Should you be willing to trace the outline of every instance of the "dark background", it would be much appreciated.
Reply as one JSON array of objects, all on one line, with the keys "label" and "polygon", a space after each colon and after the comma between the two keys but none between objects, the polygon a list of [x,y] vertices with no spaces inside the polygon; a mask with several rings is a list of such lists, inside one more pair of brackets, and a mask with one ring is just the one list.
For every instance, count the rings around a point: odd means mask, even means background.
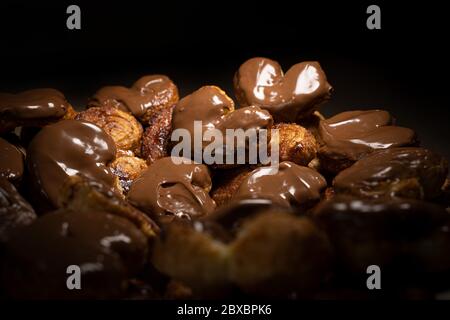
[{"label": "dark background", "polygon": [[[36,87],[53,87],[62,91],[75,106],[82,108],[88,98],[101,86],[119,84],[129,86],[143,74],[164,73],[171,77],[180,88],[182,96],[206,84],[220,85],[232,96],[232,76],[241,63],[254,56],[266,56],[280,62],[286,71],[292,64],[306,60],[319,60],[335,90],[334,98],[320,110],[328,116],[343,110],[354,109],[383,108],[388,110],[398,119],[398,124],[416,129],[424,145],[450,158],[448,143],[450,139],[448,93],[449,50],[448,45],[448,13],[440,2],[396,1],[396,4],[379,1],[344,2],[340,3],[320,1],[194,1],[126,1],[92,1],[57,1],[59,3],[2,1],[0,5],[0,91],[20,91]],[[68,30],[66,26],[66,7],[71,4],[78,4],[81,8],[82,30]],[[381,8],[382,30],[368,30],[366,26],[366,7],[371,4],[378,4]]]}]

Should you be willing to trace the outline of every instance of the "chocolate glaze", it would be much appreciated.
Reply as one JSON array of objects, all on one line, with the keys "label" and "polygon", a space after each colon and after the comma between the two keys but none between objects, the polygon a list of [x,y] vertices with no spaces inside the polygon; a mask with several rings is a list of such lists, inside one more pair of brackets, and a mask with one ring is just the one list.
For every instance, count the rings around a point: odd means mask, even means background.
[{"label": "chocolate glaze", "polygon": [[[98,298],[114,296],[120,293],[126,276],[131,276],[144,266],[148,250],[147,239],[133,224],[126,219],[100,211],[82,212],[59,211],[46,214],[31,225],[11,235],[6,247],[6,273],[10,279],[7,283],[7,291],[13,296],[39,298],[94,297]],[[82,290],[67,290],[66,283],[67,276],[66,267],[76,264],[81,268]]]},{"label": "chocolate glaze", "polygon": [[73,120],[64,120],[45,127],[34,137],[29,146],[27,156],[27,163],[28,169],[37,189],[53,206],[57,207],[60,190],[68,176],[81,175],[100,182],[111,188],[115,186],[115,177],[106,164],[115,159],[116,149],[115,144],[111,137],[100,128],[90,122]]},{"label": "chocolate glaze", "polygon": [[[374,263],[382,267],[397,261],[399,256],[407,256],[411,259],[419,259],[425,249],[431,257],[432,254],[437,258],[445,251],[439,252],[439,245],[445,244],[447,251],[450,246],[450,235],[445,227],[450,222],[449,215],[444,208],[431,203],[413,199],[377,199],[357,198],[350,196],[338,195],[333,198],[318,205],[314,211],[313,216],[326,231],[337,252],[337,256],[341,263],[352,270],[366,270],[367,266]],[[434,242],[430,240],[441,233],[443,242]],[[418,267],[419,261],[407,264],[408,270],[411,266]],[[446,268],[450,266],[450,259],[446,259]],[[440,261],[444,262],[445,258]]]},{"label": "chocolate glaze", "polygon": [[211,213],[216,207],[215,203],[210,197],[208,192],[211,188],[211,180],[208,169],[205,165],[193,163],[187,164],[175,164],[170,156],[157,160],[144,171],[143,174],[134,181],[127,196],[129,201],[135,206],[146,212],[158,221],[165,217],[179,217],[192,218],[202,216]]},{"label": "chocolate glaze", "polygon": [[60,118],[64,116],[70,105],[69,104],[62,93],[57,90],[44,88],[46,89],[36,89],[22,92],[18,94],[0,93],[0,119],[15,120],[26,120],[54,118]]},{"label": "chocolate glaze", "polygon": [[321,152],[331,156],[338,156],[355,161],[359,159],[364,155],[374,150],[412,145],[416,143],[416,137],[414,131],[408,128],[393,126],[393,120],[391,116],[387,111],[381,110],[367,110],[365,111],[351,111],[343,112],[325,120],[320,121],[319,129],[320,137],[325,145],[321,150]]},{"label": "chocolate glaze", "polygon": [[243,182],[233,197],[235,199],[261,198],[270,200],[275,204],[287,207],[293,206],[296,207],[306,207],[320,199],[320,193],[326,186],[326,180],[317,172],[307,167],[300,166],[288,161],[280,163],[277,173],[273,167],[261,167],[254,170]]},{"label": "chocolate glaze", "polygon": [[22,152],[15,146],[4,139],[0,137],[0,178],[2,177],[7,179],[11,181],[16,181],[21,179],[24,171],[24,156]]},{"label": "chocolate glaze", "polygon": [[13,229],[19,226],[27,225],[36,219],[36,215],[32,207],[28,203],[17,191],[13,185],[4,178],[0,177],[0,242],[7,240],[7,234]]},{"label": "chocolate glaze", "polygon": [[265,58],[256,57],[248,60],[241,65],[235,76],[234,82],[235,92],[239,102],[244,106],[253,105],[258,106],[269,111],[276,122],[293,122],[312,113],[321,103],[330,98],[332,87],[327,81],[326,76],[319,63],[311,61],[299,63],[291,67],[284,76],[281,66],[275,61]]},{"label": "chocolate glaze", "polygon": [[141,78],[135,82],[131,88],[128,88],[120,86],[109,86],[101,88],[93,97],[89,102],[89,106],[112,106],[131,113],[138,118],[143,116],[147,110],[159,105],[168,103],[173,100],[177,99],[178,95],[177,87],[174,84],[167,76],[161,75],[149,75]]},{"label": "chocolate glaze", "polygon": [[401,196],[417,198],[431,198],[438,195],[445,180],[447,173],[447,161],[442,157],[424,148],[404,147],[376,151],[358,161],[352,166],[340,172],[335,178],[333,182],[334,189],[338,193],[348,193],[360,196],[375,197],[384,197]]},{"label": "chocolate glaze", "polygon": [[[220,130],[224,136],[227,129],[241,129],[245,130],[253,128],[256,129],[269,128],[272,124],[272,118],[268,112],[258,107],[252,106],[235,110],[233,100],[226,95],[226,93],[216,86],[204,86],[179,101],[174,110],[172,118],[172,130],[181,128],[190,131],[193,148],[194,132],[194,121],[202,121],[202,134],[210,128],[214,128]],[[204,146],[210,142],[203,142]]]}]

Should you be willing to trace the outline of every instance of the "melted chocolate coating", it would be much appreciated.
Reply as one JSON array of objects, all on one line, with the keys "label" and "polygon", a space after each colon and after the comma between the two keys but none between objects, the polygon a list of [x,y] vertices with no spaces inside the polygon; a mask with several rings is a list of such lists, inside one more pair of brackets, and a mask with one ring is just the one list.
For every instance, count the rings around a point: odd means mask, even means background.
[{"label": "melted chocolate coating", "polygon": [[121,110],[131,112],[136,118],[141,118],[148,110],[158,106],[170,103],[174,103],[178,98],[178,92],[177,88],[171,80],[167,76],[161,75],[149,75],[141,78],[135,82],[131,88],[119,86],[109,86],[101,88],[93,97],[89,103],[89,106],[112,106]]},{"label": "melted chocolate coating", "polygon": [[39,193],[55,207],[57,207],[60,190],[68,176],[81,175],[100,182],[111,188],[115,186],[116,179],[107,164],[114,160],[116,152],[115,142],[100,128],[90,122],[73,120],[65,120],[45,127],[36,135],[30,144],[27,155],[27,165],[33,182]]},{"label": "melted chocolate coating", "polygon": [[0,178],[2,177],[7,179],[11,181],[16,181],[21,179],[24,171],[24,156],[22,152],[15,146],[4,139],[0,137]]},{"label": "melted chocolate coating", "polygon": [[[81,212],[59,211],[45,215],[29,226],[12,235],[6,246],[6,266],[5,270],[7,291],[12,297],[45,298],[70,298],[74,297],[93,298],[100,298],[113,297],[121,293],[126,278],[142,268],[146,260],[148,248],[146,237],[128,220],[101,211]],[[76,265],[81,268],[82,290],[68,290],[66,286],[67,275],[66,268],[70,265]]]},{"label": "melted chocolate coating", "polygon": [[333,182],[334,189],[338,193],[344,193],[367,197],[390,197],[399,196],[426,199],[435,197],[440,193],[447,174],[447,161],[442,157],[424,148],[404,147],[376,151],[358,161],[352,166],[340,172],[335,178]]},{"label": "melted chocolate coating", "polygon": [[208,193],[211,187],[211,180],[207,166],[194,163],[187,164],[183,163],[179,164],[175,164],[170,156],[155,161],[144,173],[133,182],[127,196],[130,203],[139,208],[153,217],[158,221],[165,217],[168,218],[179,217],[192,218],[202,216],[211,213],[216,207],[215,203],[210,197]]},{"label": "melted chocolate coating", "polygon": [[286,207],[306,207],[320,199],[320,193],[327,185],[326,181],[318,172],[307,167],[297,165],[291,162],[286,161],[280,163],[277,173],[273,167],[261,167],[254,170],[244,181],[240,186],[233,198],[236,199],[261,198],[270,200],[274,203]]},{"label": "melted chocolate coating", "polygon": [[63,117],[70,105],[69,104],[62,93],[54,89],[49,89],[36,89],[27,91],[17,94],[0,93],[0,119],[13,120],[21,120],[59,118]]},{"label": "melted chocolate coating", "polygon": [[[233,100],[226,95],[224,91],[215,86],[205,86],[180,100],[173,111],[172,122],[172,129],[187,129],[192,137],[192,149],[199,153],[202,150],[196,150],[194,144],[194,137],[196,136],[194,130],[194,121],[202,121],[202,132],[198,133],[203,135],[208,129],[214,128],[220,130],[224,136],[227,129],[241,129],[245,130],[254,128],[255,129],[269,128],[272,124],[272,118],[268,112],[257,107],[251,106],[235,110]],[[210,142],[203,142],[203,147]]]},{"label": "melted chocolate coating", "polygon": [[251,58],[243,63],[240,67],[235,76],[234,82],[235,92],[239,102],[244,106],[252,105],[260,107],[269,111],[276,122],[293,122],[312,113],[321,103],[330,98],[332,87],[327,81],[326,76],[319,63],[310,61],[299,63],[291,67],[284,76],[281,66],[275,61],[265,58]]},{"label": "melted chocolate coating", "polygon": [[13,185],[4,178],[0,177],[0,242],[5,241],[9,232],[19,226],[27,225],[36,219],[36,215],[32,207],[28,203],[17,191]]},{"label": "melted chocolate coating", "polygon": [[321,139],[325,145],[321,150],[321,152],[332,158],[343,158],[352,161],[358,160],[363,156],[375,150],[412,145],[416,143],[416,137],[414,131],[410,129],[401,127],[393,126],[393,120],[391,116],[387,111],[381,110],[368,110],[366,111],[351,111],[343,112],[325,120],[320,121],[319,130]]},{"label": "melted chocolate coating", "polygon": [[[351,271],[365,271],[368,265],[375,264],[381,267],[400,262],[400,256],[407,262],[415,261],[416,263],[408,263],[407,269],[414,269],[411,267],[424,267],[428,269],[450,268],[450,259],[444,257],[443,253],[450,249],[450,235],[446,226],[450,221],[450,215],[440,206],[430,203],[413,199],[363,199],[342,195],[338,195],[330,200],[322,202],[314,209],[314,217],[326,231],[335,247],[340,263]],[[431,265],[440,256],[444,265]],[[435,255],[433,259],[422,259],[425,250],[429,256]],[[446,241],[433,243],[434,240],[438,240],[441,235]],[[445,245],[446,251],[438,252],[441,244]]]}]

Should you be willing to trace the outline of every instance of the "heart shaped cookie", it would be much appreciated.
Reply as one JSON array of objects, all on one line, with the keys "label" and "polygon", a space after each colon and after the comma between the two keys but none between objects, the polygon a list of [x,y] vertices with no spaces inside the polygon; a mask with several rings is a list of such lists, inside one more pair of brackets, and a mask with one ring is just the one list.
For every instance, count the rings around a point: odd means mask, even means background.
[{"label": "heart shaped cookie", "polygon": [[161,75],[149,75],[141,78],[135,82],[131,88],[127,88],[122,86],[109,86],[101,88],[88,102],[88,107],[93,107],[112,106],[121,110],[130,112],[143,123],[146,124],[151,117],[152,113],[163,108],[169,108],[178,101],[178,90],[176,86],[167,76]]},{"label": "heart shaped cookie", "polygon": [[248,106],[252,105],[260,107],[269,111],[276,122],[292,122],[310,115],[320,104],[329,99],[332,91],[332,87],[328,82],[325,74],[318,62],[311,61],[299,63],[293,66],[284,74],[280,65],[275,61],[265,58],[256,57],[248,60],[241,65],[234,78],[234,84],[235,94],[241,106]]}]

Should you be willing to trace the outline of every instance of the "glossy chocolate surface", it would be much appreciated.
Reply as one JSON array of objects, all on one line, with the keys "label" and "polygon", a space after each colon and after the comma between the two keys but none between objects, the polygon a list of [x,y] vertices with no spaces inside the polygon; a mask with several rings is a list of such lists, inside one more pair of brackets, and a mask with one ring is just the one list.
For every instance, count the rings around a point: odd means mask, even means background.
[{"label": "glossy chocolate surface", "polygon": [[351,196],[339,195],[330,200],[320,203],[314,210],[313,217],[326,231],[335,248],[339,262],[348,270],[354,272],[365,272],[368,265],[375,264],[381,267],[400,267],[402,276],[409,272],[420,271],[422,276],[424,271],[448,270],[450,261],[444,253],[450,249],[449,216],[445,209],[435,204],[414,199],[372,199],[356,198]]},{"label": "glossy chocolate surface", "polygon": [[[184,129],[188,130],[192,138],[192,147],[196,150],[194,143],[194,138],[199,134],[203,135],[209,129],[214,128],[220,130],[224,136],[227,129],[257,129],[269,128],[272,124],[272,118],[268,112],[258,107],[252,106],[235,110],[233,100],[226,95],[226,93],[216,86],[205,86],[180,100],[174,110],[172,118],[172,129]],[[202,121],[202,132],[198,133],[194,132],[194,121]],[[202,143],[207,145],[207,142]]]},{"label": "glossy chocolate surface", "polygon": [[280,65],[275,61],[265,58],[252,58],[242,64],[235,76],[234,82],[235,92],[239,102],[243,106],[247,106],[251,105],[258,106],[269,111],[276,122],[282,121],[287,122],[293,122],[312,113],[320,104],[330,98],[332,87],[327,81],[326,76],[319,63],[314,61],[302,62],[293,66],[284,74]]},{"label": "glossy chocolate surface", "polygon": [[307,206],[312,203],[319,200],[321,191],[327,186],[326,181],[318,172],[307,167],[297,165],[291,162],[286,161],[280,163],[278,173],[274,167],[261,167],[254,170],[243,182],[233,197],[235,199],[247,199],[256,198],[269,199],[275,204],[287,207],[298,207]]},{"label": "glossy chocolate surface", "polygon": [[54,118],[60,118],[64,116],[69,106],[69,104],[62,93],[54,89],[35,89],[16,94],[0,93],[0,119],[17,120],[26,120]]},{"label": "glossy chocolate surface", "polygon": [[20,180],[23,174],[24,170],[24,156],[22,152],[15,146],[4,139],[0,137],[0,178],[2,177],[12,181]]},{"label": "glossy chocolate surface", "polygon": [[[27,279],[33,284],[32,290],[41,290],[33,293],[38,297],[63,297],[80,295],[87,297],[109,297],[119,293],[121,289],[126,276],[142,267],[145,261],[148,248],[146,238],[129,220],[99,211],[83,212],[57,211],[47,214],[40,218],[36,222],[11,236],[6,248],[7,266],[15,269],[7,269],[10,276],[17,281],[12,284],[22,289],[27,286]],[[81,268],[82,290],[67,290],[66,284],[67,274],[66,270],[69,265],[77,265]],[[13,292],[17,288],[8,286]]]},{"label": "glossy chocolate surface", "polygon": [[179,164],[175,164],[170,156],[157,160],[148,167],[146,171],[132,183],[128,196],[128,200],[135,206],[146,212],[157,220],[159,220],[163,217],[193,218],[209,214],[214,210],[216,206],[214,201],[210,197],[208,192],[211,188],[211,180],[208,168],[204,165],[193,163],[187,164],[183,163]]},{"label": "glossy chocolate surface", "polygon": [[382,197],[403,196],[416,198],[431,198],[438,195],[447,175],[447,160],[425,148],[403,147],[376,151],[363,158],[350,167],[340,172],[335,178],[333,182],[333,187],[337,193],[348,193],[359,196],[378,197]]},{"label": "glossy chocolate surface", "polygon": [[29,146],[27,156],[27,165],[36,188],[53,206],[57,206],[60,190],[68,176],[81,175],[100,182],[111,188],[115,186],[116,179],[107,164],[115,159],[116,151],[115,142],[102,129],[89,122],[73,120],[64,120],[45,127],[34,137]]},{"label": "glossy chocolate surface", "polygon": [[351,111],[343,112],[325,120],[320,121],[319,130],[324,146],[321,151],[329,156],[341,157],[355,161],[359,159],[364,155],[374,150],[406,146],[416,143],[416,137],[414,131],[408,128],[393,126],[393,120],[391,116],[387,111],[381,110],[368,110],[364,111]]},{"label": "glossy chocolate surface", "polygon": [[120,86],[109,86],[101,88],[93,97],[89,102],[89,106],[112,106],[123,111],[128,111],[138,118],[142,117],[146,112],[147,110],[160,105],[166,104],[178,99],[178,91],[175,85],[167,76],[161,75],[149,75],[141,78],[135,82],[131,88],[128,88]]}]

